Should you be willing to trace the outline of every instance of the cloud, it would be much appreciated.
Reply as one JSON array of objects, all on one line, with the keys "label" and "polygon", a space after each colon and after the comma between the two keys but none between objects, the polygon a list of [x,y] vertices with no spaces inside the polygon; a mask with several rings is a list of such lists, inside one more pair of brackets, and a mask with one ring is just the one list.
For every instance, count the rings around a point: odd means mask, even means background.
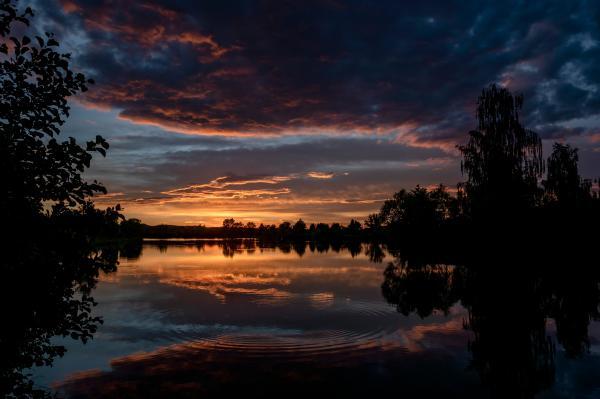
[{"label": "cloud", "polygon": [[334,177],[336,175],[333,173],[321,172],[313,171],[312,171],[307,173],[307,176],[316,179],[330,179]]},{"label": "cloud", "polygon": [[189,191],[178,190],[177,192],[164,192],[168,195],[173,195],[180,200],[187,199],[202,199],[206,200],[211,199],[243,199],[253,197],[261,198],[264,197],[269,196],[277,198],[281,195],[288,194],[291,192],[289,188],[283,188],[279,189],[263,189],[241,190],[206,190],[189,192]]},{"label": "cloud", "polygon": [[[344,221],[376,211],[381,201],[398,189],[442,183],[452,186],[461,179],[456,146],[467,140],[467,132],[475,127],[474,104],[482,88],[495,81],[525,95],[524,124],[540,133],[547,149],[553,140],[566,140],[580,147],[582,175],[595,177],[600,160],[598,146],[600,94],[600,48],[599,5],[587,1],[509,2],[468,1],[398,2],[382,0],[368,6],[357,0],[317,2],[241,2],[153,1],[33,0],[42,31],[54,31],[65,48],[73,53],[73,66],[97,80],[86,96],[78,98],[64,134],[84,138],[103,133],[112,145],[107,159],[95,159],[88,178],[96,178],[122,196],[102,197],[103,204],[118,200],[128,205],[127,212],[150,223],[197,220],[217,225],[224,216],[273,222],[300,217],[310,221]],[[265,181],[280,176],[286,181]]]},{"label": "cloud", "polygon": [[194,193],[207,188],[216,189],[225,188],[231,186],[241,186],[255,184],[276,184],[288,181],[293,178],[290,176],[274,176],[258,178],[242,179],[237,179],[227,176],[221,176],[223,177],[218,177],[208,183],[193,185],[182,188],[170,190],[163,193],[168,194]]},{"label": "cloud", "polygon": [[[59,8],[48,2],[40,6],[66,38],[75,37],[88,44],[76,51],[76,62],[99,82],[84,99],[95,107],[117,108],[121,119],[183,133],[235,136],[276,136],[284,134],[387,134],[395,132],[401,141],[411,145],[453,147],[473,124],[472,111],[477,93],[487,84],[497,81],[526,94],[528,115],[533,123],[550,123],[586,114],[599,105],[600,95],[593,84],[600,76],[597,59],[600,54],[597,5],[584,1],[564,2],[495,3],[470,1],[451,4],[446,1],[404,4],[385,0],[366,7],[359,1],[286,4],[277,2],[219,5],[189,1],[119,1],[112,3],[87,0],[63,0]],[[423,131],[416,127],[442,125],[446,128]],[[456,119],[457,111],[469,118]],[[406,126],[415,127],[407,134]]]},{"label": "cloud", "polygon": [[147,223],[182,223],[192,220],[209,225],[220,225],[224,218],[231,217],[246,221],[273,223],[301,218],[308,222],[346,222],[353,218],[362,219],[379,208],[382,201],[402,187],[443,183],[452,186],[460,179],[459,166],[455,158],[436,148],[414,148],[395,143],[392,139],[327,137],[268,140],[264,141],[229,139],[223,142],[212,137],[193,137],[164,133],[149,141],[138,135],[122,136],[114,142],[106,159],[98,159],[88,173],[88,179],[100,179],[112,191],[126,194],[116,197],[98,197],[97,202],[102,206],[120,203],[129,217],[139,217]]}]

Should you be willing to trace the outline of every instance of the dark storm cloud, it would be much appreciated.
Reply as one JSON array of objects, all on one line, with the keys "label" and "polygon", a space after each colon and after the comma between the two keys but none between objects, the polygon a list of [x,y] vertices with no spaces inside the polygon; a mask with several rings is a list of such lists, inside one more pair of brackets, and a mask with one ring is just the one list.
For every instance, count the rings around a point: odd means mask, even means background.
[{"label": "dark storm cloud", "polygon": [[400,140],[412,145],[457,142],[473,124],[473,102],[483,86],[497,81],[526,94],[528,121],[545,135],[546,126],[597,113],[600,98],[596,83],[600,77],[599,6],[585,1],[523,2],[441,1],[437,2],[351,1],[289,2],[106,1],[64,0],[60,5],[44,3],[50,21],[55,20],[64,35],[78,37],[87,44],[77,50],[76,61],[94,76],[98,83],[87,98],[88,102],[120,109],[120,117],[140,123],[154,124],[178,131],[209,134],[256,135],[291,133],[356,132],[376,133],[401,131]]}]

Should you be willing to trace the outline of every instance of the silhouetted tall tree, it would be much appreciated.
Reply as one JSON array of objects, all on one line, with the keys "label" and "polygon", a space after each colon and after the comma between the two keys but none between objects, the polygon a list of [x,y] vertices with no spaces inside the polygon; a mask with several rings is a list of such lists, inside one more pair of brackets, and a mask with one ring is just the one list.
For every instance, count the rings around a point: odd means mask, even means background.
[{"label": "silhouetted tall tree", "polygon": [[478,100],[476,115],[478,122],[478,130],[470,131],[468,144],[458,147],[464,157],[461,166],[468,179],[465,188],[473,212],[493,212],[497,214],[507,213],[534,205],[537,191],[537,182],[544,170],[541,140],[536,133],[523,127],[520,118],[520,113],[523,103],[522,95],[513,96],[508,89],[492,85],[488,88],[484,89]]}]

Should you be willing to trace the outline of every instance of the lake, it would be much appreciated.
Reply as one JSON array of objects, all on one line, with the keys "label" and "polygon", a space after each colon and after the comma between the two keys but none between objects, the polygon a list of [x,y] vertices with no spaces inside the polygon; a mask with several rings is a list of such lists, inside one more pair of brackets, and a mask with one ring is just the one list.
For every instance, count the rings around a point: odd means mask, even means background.
[{"label": "lake", "polygon": [[[146,241],[139,252],[122,254],[117,272],[102,275],[93,295],[98,304],[93,311],[105,321],[87,344],[65,338],[55,340],[68,348],[64,357],[56,359],[53,366],[32,369],[34,384],[52,388],[61,396],[82,398],[113,397],[210,397],[236,394],[248,397],[320,395],[366,397],[385,395],[426,398],[443,397],[505,397],[508,391],[512,397],[589,398],[600,396],[600,324],[594,320],[598,307],[597,280],[587,290],[573,285],[545,275],[519,278],[518,283],[489,289],[484,283],[503,278],[509,265],[492,264],[495,275],[440,262],[409,265],[396,252],[368,244],[336,245],[303,243],[269,246],[250,240],[173,240],[165,241]],[[568,301],[576,301],[580,313],[570,315]],[[595,298],[595,303],[581,304],[589,295]]]}]

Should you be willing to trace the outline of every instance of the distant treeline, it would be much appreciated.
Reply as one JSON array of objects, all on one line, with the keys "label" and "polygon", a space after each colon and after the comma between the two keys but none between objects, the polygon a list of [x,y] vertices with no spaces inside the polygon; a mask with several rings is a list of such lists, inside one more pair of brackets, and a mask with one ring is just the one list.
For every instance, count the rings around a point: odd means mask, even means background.
[{"label": "distant treeline", "polygon": [[[301,219],[293,223],[288,222],[267,225],[250,222],[245,224],[231,219],[225,219],[221,227],[162,225],[152,226],[142,224],[138,219],[131,219],[121,222],[120,234],[125,237],[172,238],[255,238],[268,241],[311,240],[322,241],[358,240],[363,241],[392,241],[400,238],[430,236],[444,236],[449,239],[460,239],[451,235],[463,236],[473,233],[473,229],[495,226],[505,230],[511,225],[535,227],[528,233],[566,233],[558,230],[580,228],[584,226],[598,228],[600,220],[600,184],[598,180],[586,180],[578,177],[576,151],[567,145],[556,144],[548,162],[548,176],[532,194],[531,203],[521,207],[509,202],[503,203],[494,198],[488,207],[475,201],[465,193],[465,184],[459,184],[455,195],[450,194],[447,187],[440,185],[432,190],[418,186],[411,190],[401,190],[383,203],[379,212],[372,214],[362,223],[353,219],[346,225],[338,223],[312,223],[308,225]],[[566,158],[566,165],[554,165],[554,159]],[[574,177],[561,172],[563,168],[573,170]]]},{"label": "distant treeline", "polygon": [[[321,223],[308,225],[301,219],[294,223],[284,222],[277,225],[257,225],[252,222],[244,224],[233,219],[224,219],[222,227],[190,226],[160,225],[152,226],[141,224],[135,229],[139,235],[149,238],[256,238],[268,241],[307,240],[360,240],[365,238],[365,231],[360,222],[353,220],[347,225],[336,223],[329,224]],[[128,223],[132,226],[137,221],[129,219]]]}]

